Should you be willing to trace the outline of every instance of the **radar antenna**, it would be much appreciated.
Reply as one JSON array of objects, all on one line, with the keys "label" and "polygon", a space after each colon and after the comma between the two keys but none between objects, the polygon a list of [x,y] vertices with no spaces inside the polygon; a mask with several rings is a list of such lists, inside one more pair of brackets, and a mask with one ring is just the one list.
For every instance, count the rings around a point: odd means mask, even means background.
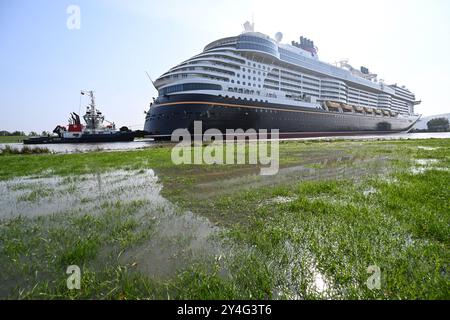
[{"label": "radar antenna", "polygon": [[281,32],[277,32],[275,35],[275,40],[278,42],[276,43],[280,43],[283,37],[283,34]]},{"label": "radar antenna", "polygon": [[246,32],[254,32],[254,23],[249,23],[251,22],[247,21],[243,24],[244,30]]}]

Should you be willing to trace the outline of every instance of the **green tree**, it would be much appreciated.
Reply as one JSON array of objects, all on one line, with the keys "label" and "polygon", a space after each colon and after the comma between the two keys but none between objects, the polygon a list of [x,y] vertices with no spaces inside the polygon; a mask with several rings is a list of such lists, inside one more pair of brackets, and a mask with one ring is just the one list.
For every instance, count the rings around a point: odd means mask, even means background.
[{"label": "green tree", "polygon": [[427,122],[427,126],[429,131],[439,131],[441,132],[450,130],[449,129],[449,120],[446,118],[442,118],[434,118]]}]

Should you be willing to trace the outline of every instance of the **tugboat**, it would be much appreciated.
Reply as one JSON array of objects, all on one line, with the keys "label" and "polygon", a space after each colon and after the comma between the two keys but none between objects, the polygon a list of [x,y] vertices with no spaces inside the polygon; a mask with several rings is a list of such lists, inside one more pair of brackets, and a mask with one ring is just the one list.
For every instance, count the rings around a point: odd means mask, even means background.
[{"label": "tugboat", "polygon": [[[143,131],[132,131],[125,127],[121,127],[120,130],[117,130],[114,122],[107,121],[101,111],[96,108],[94,95],[93,91],[81,91],[81,95],[89,95],[91,103],[87,106],[85,115],[83,117],[85,124],[84,126],[80,120],[80,116],[74,112],[70,114],[71,116],[67,127],[59,125],[53,130],[54,135],[36,137],[32,137],[23,141],[24,144],[44,144],[67,143],[85,143],[108,142],[118,142],[133,141],[135,137],[143,136]],[[103,122],[107,122],[106,126]]]}]

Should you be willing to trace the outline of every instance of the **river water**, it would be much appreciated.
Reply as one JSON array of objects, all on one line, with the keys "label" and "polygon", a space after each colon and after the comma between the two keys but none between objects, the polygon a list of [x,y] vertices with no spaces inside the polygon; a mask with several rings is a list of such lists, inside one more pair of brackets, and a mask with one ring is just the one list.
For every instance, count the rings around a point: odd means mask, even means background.
[{"label": "river water", "polygon": [[[27,147],[34,148],[40,147],[49,149],[52,153],[73,153],[104,150],[115,151],[132,150],[150,147],[157,145],[152,139],[143,139],[140,140],[129,142],[96,143],[79,143],[57,144],[47,144],[31,145],[27,145]],[[7,145],[15,149],[21,149],[24,145],[21,143],[8,143],[6,144],[0,144],[0,149],[4,148]]]},{"label": "river water", "polygon": [[[37,148],[35,147],[47,148],[54,153],[72,153],[94,151],[107,150],[111,151],[132,150],[146,148],[154,146],[158,144],[152,139],[142,139],[137,141],[129,142],[99,143],[62,144],[51,144],[29,145],[30,148]],[[282,140],[343,140],[384,140],[407,139],[432,139],[430,138],[441,139],[450,138],[450,132],[443,132],[441,133],[401,133],[378,135],[360,135],[338,136],[329,136],[305,138],[281,139]],[[4,148],[7,145],[16,149],[21,149],[24,145],[21,143],[9,143],[7,144],[0,144],[0,149]]]}]

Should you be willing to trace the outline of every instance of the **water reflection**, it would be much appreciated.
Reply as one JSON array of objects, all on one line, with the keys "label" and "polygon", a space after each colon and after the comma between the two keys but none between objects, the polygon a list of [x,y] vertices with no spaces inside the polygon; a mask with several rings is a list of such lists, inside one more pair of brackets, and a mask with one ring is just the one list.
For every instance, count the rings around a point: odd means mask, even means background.
[{"label": "water reflection", "polygon": [[319,157],[307,159],[301,163],[291,164],[280,168],[278,174],[271,176],[263,176],[259,175],[259,169],[257,166],[243,169],[239,169],[238,176],[225,172],[221,175],[214,174],[209,176],[209,180],[203,181],[193,186],[191,192],[192,196],[202,200],[213,196],[233,193],[239,191],[268,186],[297,183],[303,181],[338,179],[350,179],[357,180],[369,175],[386,175],[390,170],[389,162],[389,157],[368,157],[348,155],[339,155],[339,151],[334,153],[323,155]]},{"label": "water reflection", "polygon": [[[152,223],[151,235],[149,239],[137,246],[128,248],[120,254],[120,263],[126,265],[135,265],[134,269],[151,277],[158,278],[170,277],[177,271],[199,260],[205,261],[224,254],[224,249],[221,243],[214,237],[219,229],[206,218],[198,216],[188,211],[183,211],[166,199],[160,194],[162,185],[154,171],[150,170],[120,170],[103,173],[95,173],[64,177],[24,177],[4,181],[0,181],[0,211],[0,224],[4,221],[19,217],[27,218],[44,217],[63,215],[83,215],[87,214],[100,216],[107,213],[109,207],[118,203],[125,209],[129,204],[134,208],[133,217],[139,221],[141,227],[146,225],[146,219],[151,219]],[[134,207],[132,203],[139,203],[142,205]],[[105,251],[111,249],[106,244]],[[0,289],[0,297],[4,293]]]},{"label": "water reflection", "polygon": [[[131,142],[98,143],[66,144],[52,144],[32,145],[28,145],[28,147],[33,148],[39,147],[46,148],[55,153],[72,153],[92,151],[103,150],[117,151],[122,150],[131,150],[155,146],[156,142],[150,138],[148,139],[143,139]],[[435,138],[437,139],[450,138],[450,132],[445,132],[441,133],[401,133],[378,135],[360,135],[338,136],[330,136],[306,138],[280,139],[281,141],[292,140],[343,140],[384,140],[407,139],[426,139]],[[0,144],[0,149],[4,148],[7,145],[16,149],[21,149],[24,145],[21,143],[9,143],[7,144]]]},{"label": "water reflection", "polygon": [[[155,146],[155,142],[151,139],[144,139],[131,142],[123,142],[101,143],[83,143],[75,144],[77,143],[61,144],[49,144],[31,145],[27,145],[27,147],[32,148],[45,148],[49,149],[52,153],[75,153],[92,151],[107,150],[112,151],[131,150],[150,147]],[[0,149],[4,148],[7,145],[15,149],[21,149],[25,146],[21,143],[9,143],[7,144],[0,144]]]}]

